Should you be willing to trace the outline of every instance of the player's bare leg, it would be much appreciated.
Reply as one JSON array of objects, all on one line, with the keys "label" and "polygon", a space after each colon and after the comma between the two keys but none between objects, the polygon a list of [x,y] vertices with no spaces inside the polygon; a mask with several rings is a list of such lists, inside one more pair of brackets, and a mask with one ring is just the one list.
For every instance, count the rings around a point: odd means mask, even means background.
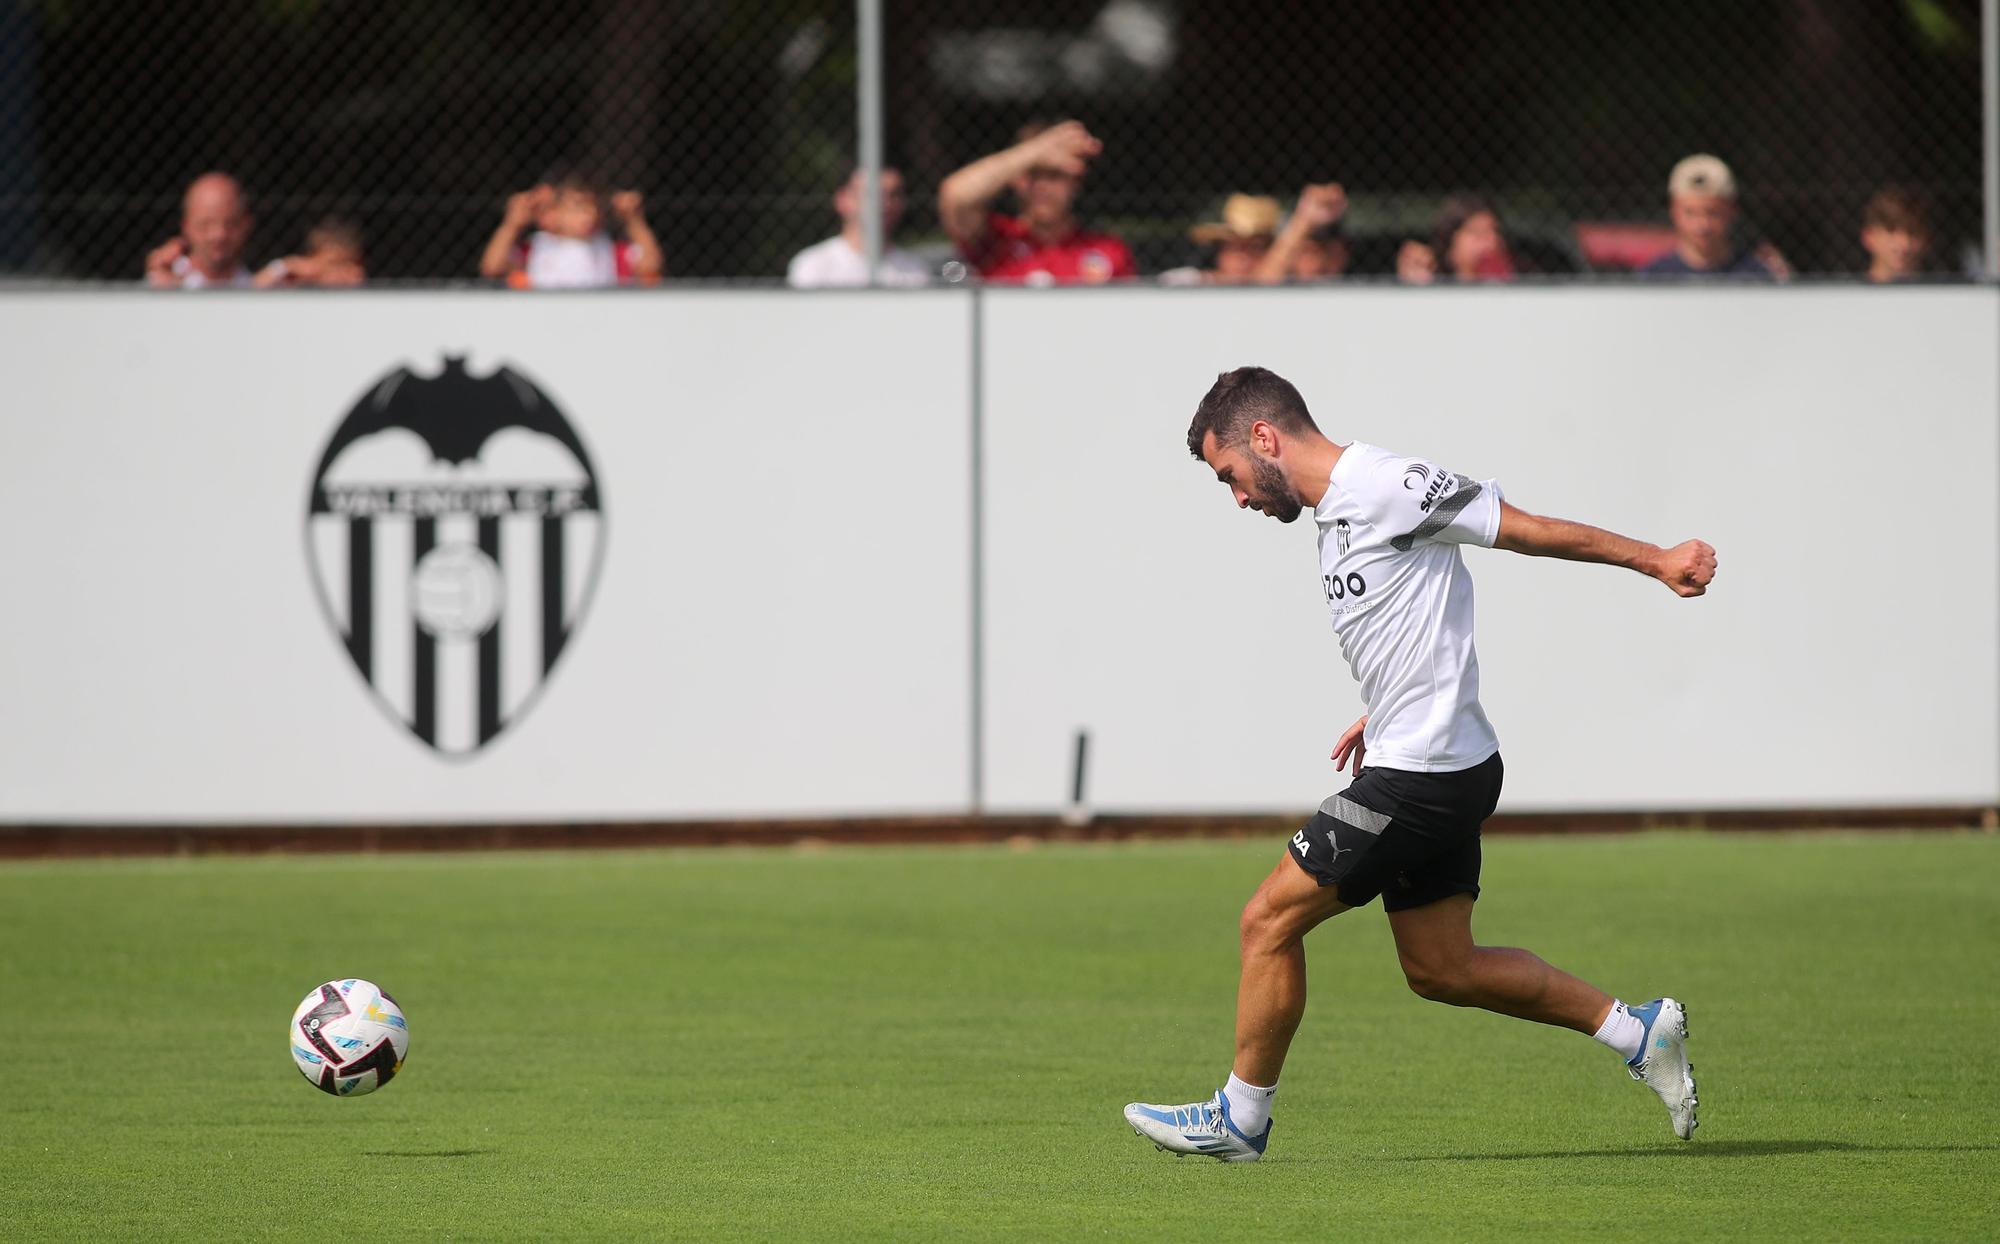
[{"label": "player's bare leg", "polygon": [[1263,1155],[1270,1133],[1270,1104],[1284,1060],[1303,1013],[1306,991],[1303,938],[1326,918],[1348,909],[1329,887],[1324,887],[1289,860],[1282,860],[1260,886],[1243,910],[1240,924],[1241,962],[1234,1069],[1228,1084],[1209,1100],[1175,1105],[1132,1103],[1125,1108],[1125,1119],[1139,1135],[1178,1155],[1196,1154],[1233,1162],[1257,1161]]},{"label": "player's bare leg", "polygon": [[1328,918],[1350,908],[1340,902],[1333,887],[1323,886],[1288,859],[1282,859],[1245,906],[1240,920],[1241,966],[1237,1011],[1234,1075],[1252,1085],[1275,1085],[1304,1011],[1306,995],[1305,935]]},{"label": "player's bare leg", "polygon": [[1690,1140],[1696,1126],[1697,1095],[1692,1066],[1686,1058],[1686,1012],[1676,999],[1663,998],[1628,1009],[1596,987],[1554,967],[1524,949],[1477,946],[1471,935],[1472,896],[1459,895],[1425,906],[1388,914],[1401,964],[1412,991],[1430,1000],[1471,1007],[1580,1031],[1620,1051],[1632,1076],[1652,1088],[1667,1108],[1675,1135]]},{"label": "player's bare leg", "polygon": [[1593,1034],[1612,1009],[1613,997],[1586,982],[1556,968],[1525,949],[1478,946],[1470,929],[1474,899],[1462,893],[1421,907],[1388,913],[1403,971],[1412,990],[1423,997],[1451,1005],[1473,1007]]},{"label": "player's bare leg", "polygon": [[1234,1162],[1254,1161],[1262,1156],[1268,1139],[1270,1102],[1290,1044],[1302,1018],[1307,993],[1303,937],[1327,918],[1347,909],[1331,887],[1324,887],[1288,859],[1281,860],[1244,907],[1240,922],[1241,957],[1234,1064],[1229,1083],[1208,1101],[1171,1106],[1131,1103],[1124,1115],[1135,1131],[1159,1147],[1182,1155],[1194,1153]]}]

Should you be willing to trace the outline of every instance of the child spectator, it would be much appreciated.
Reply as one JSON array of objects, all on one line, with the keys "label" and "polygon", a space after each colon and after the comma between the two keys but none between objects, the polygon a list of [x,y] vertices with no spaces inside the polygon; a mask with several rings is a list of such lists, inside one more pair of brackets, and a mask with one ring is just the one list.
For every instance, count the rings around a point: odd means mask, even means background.
[{"label": "child spectator", "polygon": [[1919,195],[1900,187],[1885,187],[1874,194],[1866,205],[1860,239],[1871,261],[1865,275],[1870,282],[1885,283],[1909,280],[1922,274],[1931,240],[1928,206]]},{"label": "child spectator", "polygon": [[303,252],[273,261],[257,274],[254,282],[258,288],[287,287],[354,287],[364,284],[366,277],[362,232],[357,224],[343,217],[326,217],[308,231]]},{"label": "child spectator", "polygon": [[[610,195],[610,208],[625,238],[617,242],[603,229],[604,200],[595,184],[571,172],[508,198],[503,220],[486,247],[480,267],[482,277],[505,280],[514,288],[583,288],[655,283],[665,270],[658,242],[644,218],[640,195],[631,189]],[[523,237],[531,224],[536,229]]]}]

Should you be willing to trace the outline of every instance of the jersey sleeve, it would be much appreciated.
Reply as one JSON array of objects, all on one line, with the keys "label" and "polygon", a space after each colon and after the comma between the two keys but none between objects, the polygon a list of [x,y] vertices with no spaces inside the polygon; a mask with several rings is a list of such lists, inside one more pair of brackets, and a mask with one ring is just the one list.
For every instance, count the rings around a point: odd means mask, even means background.
[{"label": "jersey sleeve", "polygon": [[1492,547],[1498,536],[1503,494],[1497,480],[1477,481],[1423,459],[1386,456],[1372,473],[1374,521],[1389,534],[1389,544],[1400,552],[1427,542],[1465,544]]}]

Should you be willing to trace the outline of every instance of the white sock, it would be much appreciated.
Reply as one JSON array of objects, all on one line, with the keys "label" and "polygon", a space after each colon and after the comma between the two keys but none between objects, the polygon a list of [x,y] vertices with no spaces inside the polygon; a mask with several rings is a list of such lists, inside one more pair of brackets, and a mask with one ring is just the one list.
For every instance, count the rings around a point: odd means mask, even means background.
[{"label": "white sock", "polygon": [[1232,1073],[1224,1090],[1230,1110],[1231,1120],[1235,1127],[1246,1136],[1254,1139],[1264,1131],[1271,1114],[1271,1101],[1277,1090],[1277,1086],[1261,1087],[1250,1085]]},{"label": "white sock", "polygon": [[1631,1014],[1624,1002],[1614,999],[1609,1012],[1599,1029],[1593,1034],[1594,1039],[1618,1052],[1628,1062],[1640,1052],[1644,1034],[1644,1024],[1639,1018]]}]

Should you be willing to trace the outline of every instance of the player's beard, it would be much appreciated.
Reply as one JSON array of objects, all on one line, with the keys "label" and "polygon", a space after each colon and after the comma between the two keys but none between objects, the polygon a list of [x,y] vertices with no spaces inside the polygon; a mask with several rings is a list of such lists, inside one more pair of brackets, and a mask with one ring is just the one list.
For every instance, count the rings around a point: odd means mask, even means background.
[{"label": "player's beard", "polygon": [[1252,453],[1251,458],[1254,484],[1261,498],[1256,505],[1260,511],[1286,524],[1298,519],[1303,507],[1303,501],[1276,465]]}]

